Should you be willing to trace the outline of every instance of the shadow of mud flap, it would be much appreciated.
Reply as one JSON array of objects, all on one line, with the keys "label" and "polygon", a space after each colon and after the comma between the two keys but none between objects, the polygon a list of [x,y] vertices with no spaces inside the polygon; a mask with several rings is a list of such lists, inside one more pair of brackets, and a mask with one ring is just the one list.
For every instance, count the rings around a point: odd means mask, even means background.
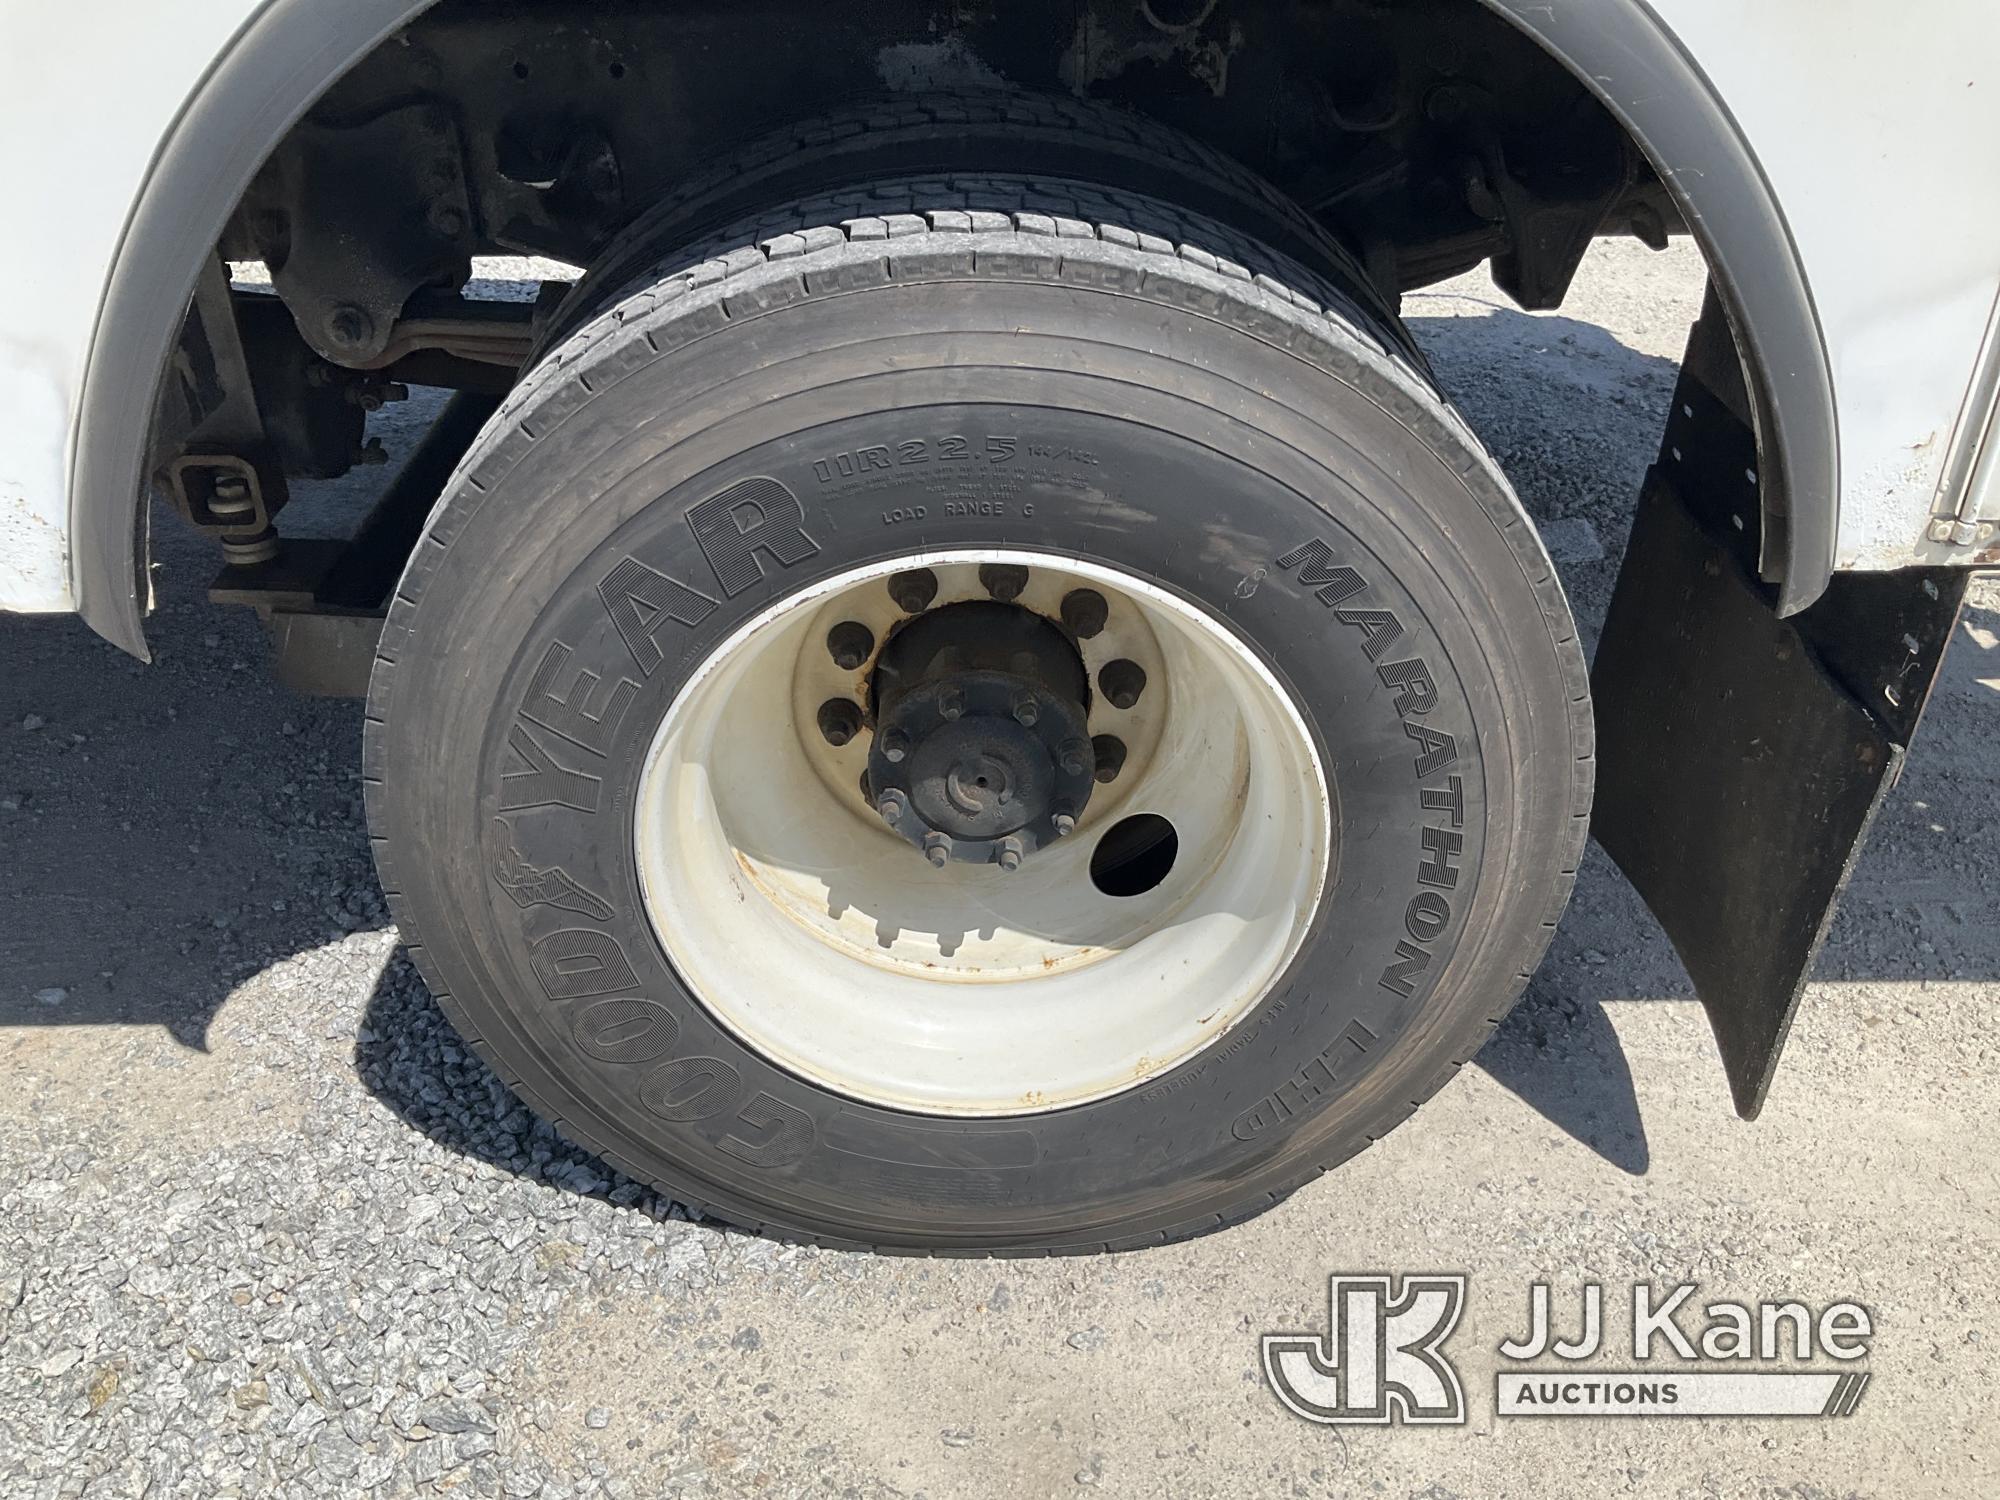
[{"label": "shadow of mud flap", "polygon": [[1631,1067],[1605,1006],[1537,980],[1476,1056],[1480,1069],[1536,1112],[1611,1165],[1634,1176],[1644,1175],[1650,1164],[1650,1152]]}]

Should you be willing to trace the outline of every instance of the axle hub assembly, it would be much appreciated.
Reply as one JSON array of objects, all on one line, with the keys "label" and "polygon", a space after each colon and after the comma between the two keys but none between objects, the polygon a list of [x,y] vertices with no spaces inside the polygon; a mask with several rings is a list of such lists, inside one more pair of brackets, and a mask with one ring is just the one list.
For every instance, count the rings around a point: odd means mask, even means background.
[{"label": "axle hub assembly", "polygon": [[1092,791],[1096,762],[1087,726],[1088,677],[1076,647],[1059,627],[1030,611],[1007,603],[976,601],[944,606],[903,626],[885,646],[872,682],[876,727],[869,763],[870,786],[881,817],[939,868],[951,860],[1016,868],[1035,851],[1072,830]]}]

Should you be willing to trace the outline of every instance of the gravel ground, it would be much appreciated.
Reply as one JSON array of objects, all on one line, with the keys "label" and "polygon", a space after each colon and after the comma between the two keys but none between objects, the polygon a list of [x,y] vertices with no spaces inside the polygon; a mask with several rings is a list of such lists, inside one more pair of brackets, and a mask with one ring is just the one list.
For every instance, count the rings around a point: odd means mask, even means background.
[{"label": "gravel ground", "polygon": [[[847,1494],[861,1496],[1067,1494],[1495,1496],[1992,1495],[2000,1446],[1986,1411],[1996,1306],[1995,1000],[2000,588],[1980,583],[1913,762],[1854,881],[1762,1123],[1736,1121],[1704,1021],[1665,940],[1608,862],[1593,853],[1548,964],[1476,1066],[1379,1147],[1245,1227],[1173,1248],[1060,1263],[922,1262],[788,1248],[703,1223],[550,1136],[458,1042],[400,952],[370,869],[357,781],[359,705],[295,700],[269,682],[254,621],[201,602],[211,554],[162,516],[158,665],[141,669],[66,620],[0,625],[0,1496]],[[1695,255],[1608,245],[1591,258],[1565,316],[1523,316],[1475,277],[1411,300],[1419,335],[1549,534],[1589,635],[1595,630],[1701,282]],[[1650,1278],[1742,1298],[1860,1299],[1875,1309],[1874,1382],[1858,1415],[1840,1422],[1495,1422],[1493,1346],[1521,1326],[1526,1283]],[[1467,1270],[1472,1306],[1452,1345],[1472,1394],[1472,1424],[1454,1430],[1310,1428],[1282,1411],[1257,1374],[1258,1333],[1322,1325],[1330,1269]],[[298,513],[338,516],[356,491],[332,486]]]}]

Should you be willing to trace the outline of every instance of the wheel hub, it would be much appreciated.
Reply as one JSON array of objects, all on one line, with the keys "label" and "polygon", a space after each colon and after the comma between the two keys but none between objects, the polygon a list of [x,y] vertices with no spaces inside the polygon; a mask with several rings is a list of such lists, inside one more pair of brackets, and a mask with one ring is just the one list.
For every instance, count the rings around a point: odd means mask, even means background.
[{"label": "wheel hub", "polygon": [[1087,726],[1088,677],[1074,644],[1056,624],[1013,604],[973,601],[940,608],[903,626],[885,647],[872,682],[877,727],[867,768],[876,811],[937,867],[952,861],[1016,868],[1032,854],[1071,831],[1090,796],[1095,765]]}]

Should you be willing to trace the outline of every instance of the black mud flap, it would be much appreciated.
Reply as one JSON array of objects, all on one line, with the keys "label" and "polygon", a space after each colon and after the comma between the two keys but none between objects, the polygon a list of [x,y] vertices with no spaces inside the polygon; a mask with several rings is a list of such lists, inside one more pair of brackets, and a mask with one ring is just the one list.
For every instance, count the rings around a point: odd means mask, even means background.
[{"label": "black mud flap", "polygon": [[1712,295],[1691,337],[1661,457],[1649,475],[1592,670],[1601,764],[1593,830],[1669,934],[1708,1014],[1740,1115],[1753,1119],[1761,1108],[1802,992],[1875,813],[1894,784],[1956,620],[1968,578],[1960,570],[1920,569],[1888,574],[1837,574],[1818,603],[1787,620],[1774,613],[1775,590],[1758,578],[1757,450],[1728,327]]}]

